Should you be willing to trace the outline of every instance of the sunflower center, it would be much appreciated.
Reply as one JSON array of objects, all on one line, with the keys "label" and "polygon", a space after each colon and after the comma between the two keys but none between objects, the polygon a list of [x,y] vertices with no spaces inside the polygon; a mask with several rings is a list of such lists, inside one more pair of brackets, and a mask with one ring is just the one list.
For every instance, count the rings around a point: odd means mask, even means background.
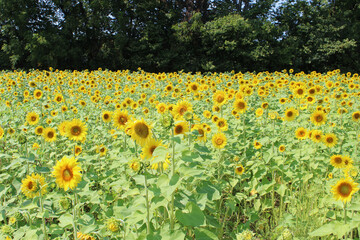
[{"label": "sunflower center", "polygon": [[73,177],[73,174],[71,170],[67,168],[63,171],[62,177],[63,175],[63,179],[66,181],[70,181]]},{"label": "sunflower center", "polygon": [[360,117],[360,113],[355,113],[354,116],[355,119],[359,119]]},{"label": "sunflower center", "polygon": [[222,121],[218,121],[218,125],[220,128],[225,126],[225,123]]},{"label": "sunflower center", "polygon": [[321,139],[321,135],[315,135],[315,137],[318,141],[319,140]]},{"label": "sunflower center", "polygon": [[127,118],[123,116],[120,116],[119,119],[119,123],[123,125],[125,125],[126,121],[127,123]]},{"label": "sunflower center", "polygon": [[137,124],[136,124],[134,128],[135,132],[137,135],[138,136],[142,138],[147,138],[149,134],[149,128],[143,123],[139,123]]},{"label": "sunflower center", "polygon": [[304,131],[300,131],[299,135],[302,137],[305,136],[305,132]]},{"label": "sunflower center", "polygon": [[221,96],[217,96],[217,101],[218,103],[222,103],[223,102],[225,98],[224,97],[220,95]]},{"label": "sunflower center", "polygon": [[104,118],[105,120],[109,119],[109,114],[104,114]]},{"label": "sunflower center", "polygon": [[179,110],[180,115],[183,115],[187,110],[185,107],[181,107]]},{"label": "sunflower center", "polygon": [[157,146],[151,146],[149,152],[150,150],[151,156],[155,150]]},{"label": "sunflower center", "polygon": [[38,128],[37,131],[37,133],[41,134],[43,131],[43,129],[42,128]]},{"label": "sunflower center", "polygon": [[240,165],[240,167],[237,167],[236,169],[238,173],[240,173],[244,170],[243,169]]},{"label": "sunflower center", "polygon": [[341,164],[342,160],[342,158],[338,157],[337,157],[334,159],[335,163],[340,164]]},{"label": "sunflower center", "polygon": [[216,139],[216,144],[218,145],[222,145],[224,141],[223,139],[219,138]]},{"label": "sunflower center", "polygon": [[198,129],[198,132],[201,137],[205,136],[204,135],[204,131],[202,129]]},{"label": "sunflower center", "polygon": [[34,186],[33,182],[31,181],[30,181],[27,186],[29,190],[32,190]]},{"label": "sunflower center", "polygon": [[339,192],[341,196],[345,197],[349,196],[352,190],[352,186],[350,184],[346,183],[342,183],[338,188],[338,192]]},{"label": "sunflower center", "polygon": [[301,95],[305,92],[301,89],[298,89],[297,93],[300,95]]},{"label": "sunflower center", "polygon": [[333,138],[329,137],[325,140],[329,143],[331,143],[335,140]]},{"label": "sunflower center", "polygon": [[100,148],[100,152],[102,153],[105,152],[105,148]]},{"label": "sunflower center", "polygon": [[179,134],[182,133],[183,129],[184,128],[180,125],[179,125],[175,127],[175,133]]},{"label": "sunflower center", "polygon": [[239,110],[240,109],[244,109],[245,108],[245,104],[243,102],[239,102],[238,105]]},{"label": "sunflower center", "polygon": [[287,117],[292,117],[293,116],[293,112],[292,111],[288,111],[290,112],[287,112]]},{"label": "sunflower center", "polygon": [[315,117],[316,122],[321,122],[323,119],[324,118],[320,115],[319,115]]},{"label": "sunflower center", "polygon": [[49,138],[53,138],[54,136],[54,134],[51,130],[50,133],[49,131],[47,135],[48,137]]},{"label": "sunflower center", "polygon": [[81,128],[79,126],[75,126],[71,128],[71,134],[74,136],[79,136],[81,133]]},{"label": "sunflower center", "polygon": [[36,121],[37,118],[34,116],[32,116],[31,119],[31,121]]}]

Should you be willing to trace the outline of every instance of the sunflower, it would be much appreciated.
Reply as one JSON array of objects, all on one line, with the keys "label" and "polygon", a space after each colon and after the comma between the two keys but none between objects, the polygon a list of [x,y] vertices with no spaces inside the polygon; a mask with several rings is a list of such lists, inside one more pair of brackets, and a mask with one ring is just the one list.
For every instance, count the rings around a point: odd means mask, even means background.
[{"label": "sunflower", "polygon": [[29,112],[26,117],[26,121],[31,125],[34,125],[38,123],[39,119],[39,115],[37,113],[33,112]]},{"label": "sunflower", "polygon": [[211,118],[211,112],[207,110],[206,109],[203,113],[203,116],[208,119]]},{"label": "sunflower", "polygon": [[352,195],[357,191],[360,189],[358,187],[357,189],[358,183],[354,182],[351,178],[343,178],[345,179],[340,179],[336,184],[332,186],[332,190],[331,190],[334,195],[334,198],[337,200],[341,200],[345,203],[351,200]]},{"label": "sunflower", "polygon": [[[166,147],[162,142],[161,140],[156,140],[152,138],[150,138],[147,142],[142,149],[141,158],[144,159],[153,160],[156,156],[153,155],[154,152],[157,147],[161,146]],[[162,167],[165,171],[168,167],[170,162],[168,159],[169,156],[168,155],[165,159],[157,163],[151,165],[151,168],[156,170],[157,169],[162,166]]]},{"label": "sunflower", "polygon": [[295,133],[296,138],[300,139],[298,140],[303,140],[307,138],[308,134],[308,133],[307,129],[306,129],[302,127],[301,127],[297,129]]},{"label": "sunflower", "polygon": [[244,172],[244,168],[242,164],[237,164],[235,168],[235,173],[238,175],[242,175]]},{"label": "sunflower", "polygon": [[52,142],[56,140],[56,138],[57,138],[55,129],[54,129],[50,127],[46,128],[45,128],[43,132],[43,136],[45,139],[45,141],[50,142]]},{"label": "sunflower", "polygon": [[184,134],[188,132],[189,130],[189,128],[187,122],[181,121],[183,122],[176,123],[174,129],[174,135]]},{"label": "sunflower", "polygon": [[245,112],[247,108],[247,104],[244,100],[240,99],[236,99],[233,106],[234,110],[238,112],[239,113],[243,113]]},{"label": "sunflower", "polygon": [[111,121],[112,113],[111,111],[104,111],[102,114],[102,120],[106,123],[110,122]]},{"label": "sunflower", "polygon": [[63,96],[61,94],[57,94],[54,98],[54,102],[59,103],[63,102],[64,100]]},{"label": "sunflower", "polygon": [[45,179],[42,175],[33,173],[32,175],[27,175],[27,177],[26,178],[22,180],[21,190],[25,195],[25,196],[29,198],[33,198],[37,196],[43,195],[47,192],[46,184],[45,183]]},{"label": "sunflower", "polygon": [[313,124],[317,126],[323,125],[326,121],[327,119],[326,114],[322,111],[316,111],[311,115],[310,119]]},{"label": "sunflower", "polygon": [[263,108],[259,108],[255,111],[256,117],[261,117],[262,116],[264,112]]},{"label": "sunflower", "polygon": [[331,155],[330,161],[331,165],[335,167],[336,168],[344,168],[345,166],[343,157],[340,155],[333,155],[332,157]]},{"label": "sunflower", "polygon": [[221,106],[224,105],[227,101],[227,95],[224,91],[218,90],[214,93],[213,98],[213,100],[216,106],[217,105]]},{"label": "sunflower", "polygon": [[34,97],[39,100],[43,95],[43,92],[42,91],[37,89],[37,90],[34,91]]},{"label": "sunflower", "polygon": [[179,119],[187,112],[191,112],[193,111],[191,103],[187,101],[181,101],[176,104],[173,110],[173,112],[174,118]]},{"label": "sunflower", "polygon": [[107,148],[102,144],[99,146],[97,146],[96,152],[100,154],[100,156],[105,156],[107,152]]},{"label": "sunflower", "polygon": [[214,147],[219,149],[224,148],[227,142],[227,139],[224,133],[220,132],[213,135],[212,139],[212,143]]},{"label": "sunflower", "polygon": [[52,173],[56,180],[55,180],[58,186],[66,191],[70,188],[70,189],[74,189],[78,184],[81,180],[81,172],[82,170],[77,161],[74,157],[69,158],[65,156],[60,160],[62,161],[57,161],[57,164],[56,164]]},{"label": "sunflower", "polygon": [[359,121],[360,117],[360,111],[357,111],[353,113],[352,116],[352,120],[356,122]]},{"label": "sunflower", "polygon": [[86,126],[81,120],[77,119],[73,119],[72,121],[68,122],[67,126],[65,130],[66,132],[66,136],[70,139],[76,141],[82,141],[85,139],[87,132],[87,128]]},{"label": "sunflower", "polygon": [[77,145],[74,147],[74,155],[76,156],[80,155],[82,151],[82,147]]},{"label": "sunflower", "polygon": [[0,139],[2,139],[4,135],[4,130],[0,125]]},{"label": "sunflower", "polygon": [[140,145],[143,146],[151,137],[151,128],[143,119],[141,120],[135,120],[131,125],[130,134],[133,139]]},{"label": "sunflower", "polygon": [[133,171],[138,172],[140,170],[140,166],[141,166],[138,160],[137,159],[133,159],[129,164],[129,166]]},{"label": "sunflower", "polygon": [[164,103],[160,103],[156,105],[157,111],[158,113],[163,114],[168,110],[167,105]]},{"label": "sunflower", "polygon": [[330,147],[334,147],[337,143],[337,139],[338,140],[335,134],[331,133],[324,135],[323,138],[323,142],[326,146],[332,148]]},{"label": "sunflower", "polygon": [[305,96],[306,92],[304,88],[303,87],[299,87],[295,89],[294,94],[296,98],[301,98]]},{"label": "sunflower", "polygon": [[311,140],[314,142],[318,143],[322,141],[322,136],[323,138],[322,131],[320,130],[313,130],[311,136]]},{"label": "sunflower", "polygon": [[343,156],[344,167],[349,169],[352,168],[353,164],[353,160],[348,156]]},{"label": "sunflower", "polygon": [[219,130],[224,131],[226,131],[228,128],[228,124],[225,118],[219,118],[216,122],[216,124]]},{"label": "sunflower", "polygon": [[284,152],[286,149],[285,145],[280,145],[279,148],[279,152]]},{"label": "sunflower", "polygon": [[124,111],[116,110],[113,116],[113,122],[114,126],[118,128],[119,129],[124,129],[126,124],[130,119],[130,118],[127,111]]},{"label": "sunflower", "polygon": [[292,121],[294,120],[297,115],[298,117],[299,112],[294,108],[290,108],[285,111],[285,115],[284,119],[287,121]]},{"label": "sunflower", "polygon": [[58,129],[60,133],[61,136],[65,136],[66,134],[66,129],[69,122],[70,121],[63,121],[58,127]]},{"label": "sunflower", "polygon": [[198,134],[197,140],[200,141],[206,142],[207,138],[206,133],[207,133],[206,129],[203,128],[202,124],[195,124],[192,129],[193,130],[191,131],[196,130]]},{"label": "sunflower", "polygon": [[254,142],[254,148],[256,149],[260,149],[262,146],[262,144],[256,140]]}]

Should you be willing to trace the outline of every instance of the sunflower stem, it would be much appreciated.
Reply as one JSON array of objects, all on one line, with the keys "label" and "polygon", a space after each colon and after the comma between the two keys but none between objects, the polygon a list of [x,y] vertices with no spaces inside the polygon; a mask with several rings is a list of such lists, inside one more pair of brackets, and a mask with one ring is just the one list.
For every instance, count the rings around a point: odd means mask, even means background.
[{"label": "sunflower stem", "polygon": [[144,178],[145,194],[146,205],[147,211],[146,220],[147,234],[150,234],[150,212],[149,214],[150,209],[148,196],[147,179],[147,174],[145,171]]},{"label": "sunflower stem", "polygon": [[[175,190],[172,194],[171,199],[170,209],[171,213],[170,220],[170,228],[172,232],[174,229],[174,202]],[[172,168],[172,177],[174,176],[175,172],[175,146],[174,135],[174,131],[171,131],[172,135]]]},{"label": "sunflower stem", "polygon": [[76,217],[76,213],[77,199],[76,192],[74,192],[73,210],[73,222],[74,240],[77,240],[77,232]]},{"label": "sunflower stem", "polygon": [[47,240],[48,238],[47,232],[46,229],[46,224],[44,216],[44,205],[43,201],[44,201],[42,194],[42,189],[40,189],[40,201],[41,211],[42,223],[43,227],[44,239]]}]

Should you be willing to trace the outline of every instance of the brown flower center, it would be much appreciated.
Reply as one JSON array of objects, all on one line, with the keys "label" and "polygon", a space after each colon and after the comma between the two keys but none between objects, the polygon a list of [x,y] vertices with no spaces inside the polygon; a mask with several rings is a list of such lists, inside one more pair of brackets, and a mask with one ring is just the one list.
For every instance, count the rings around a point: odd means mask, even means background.
[{"label": "brown flower center", "polygon": [[71,170],[67,168],[63,171],[62,176],[64,177],[62,178],[66,181],[70,181],[73,177],[73,174]]},{"label": "brown flower center", "polygon": [[149,135],[149,128],[145,125],[147,124],[142,123],[138,123],[136,124],[135,124],[134,128],[135,132],[137,135],[138,136],[142,138],[147,138]]},{"label": "brown flower center", "polygon": [[75,126],[71,128],[71,134],[74,136],[79,136],[81,133],[81,128],[79,126]]}]

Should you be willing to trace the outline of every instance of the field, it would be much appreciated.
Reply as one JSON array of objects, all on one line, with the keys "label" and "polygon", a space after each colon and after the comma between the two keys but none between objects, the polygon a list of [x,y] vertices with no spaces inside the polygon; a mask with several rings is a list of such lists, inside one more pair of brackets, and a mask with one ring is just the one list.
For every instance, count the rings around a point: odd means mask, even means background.
[{"label": "field", "polygon": [[100,70],[94,71],[62,71],[56,70],[0,71],[0,239],[205,239],[253,239],[276,240],[305,239],[360,239],[360,206],[358,190],[359,165],[358,158],[360,134],[360,84],[358,74],[342,73],[338,70],[325,73],[295,73],[291,70],[278,72],[238,73],[148,73],[139,68],[137,72]]}]

